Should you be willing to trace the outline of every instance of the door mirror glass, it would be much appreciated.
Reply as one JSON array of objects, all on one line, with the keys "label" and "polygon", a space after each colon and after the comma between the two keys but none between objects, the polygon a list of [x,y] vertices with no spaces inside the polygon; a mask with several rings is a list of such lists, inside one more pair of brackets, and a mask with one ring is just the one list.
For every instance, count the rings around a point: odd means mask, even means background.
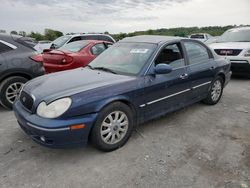
[{"label": "door mirror glass", "polygon": [[154,69],[154,73],[157,74],[167,74],[171,72],[172,72],[172,67],[170,65],[162,63],[158,64],[157,64]]}]

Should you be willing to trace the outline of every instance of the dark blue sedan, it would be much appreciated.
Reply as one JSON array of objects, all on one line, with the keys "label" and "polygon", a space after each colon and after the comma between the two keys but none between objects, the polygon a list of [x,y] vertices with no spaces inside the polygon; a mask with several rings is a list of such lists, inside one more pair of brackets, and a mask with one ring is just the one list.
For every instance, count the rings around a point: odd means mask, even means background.
[{"label": "dark blue sedan", "polygon": [[227,60],[217,57],[206,45],[198,41],[183,38],[159,36],[137,36],[124,39],[115,44],[99,56],[87,67],[43,76],[30,81],[24,86],[19,98],[14,105],[14,111],[21,128],[35,141],[43,145],[51,147],[61,147],[86,144],[89,139],[99,149],[106,151],[112,151],[124,145],[127,141],[136,125],[179,109],[196,102],[201,101],[212,106],[219,102],[225,86],[231,78],[230,64]]}]

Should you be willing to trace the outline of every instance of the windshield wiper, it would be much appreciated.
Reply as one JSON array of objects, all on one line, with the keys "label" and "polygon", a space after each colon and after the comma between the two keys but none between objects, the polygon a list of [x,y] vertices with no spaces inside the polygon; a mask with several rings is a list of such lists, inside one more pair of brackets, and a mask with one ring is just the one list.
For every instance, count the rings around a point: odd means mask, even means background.
[{"label": "windshield wiper", "polygon": [[93,67],[89,65],[90,68],[96,70],[101,70],[107,72],[113,73],[114,74],[118,74],[116,72],[108,68],[102,67]]}]

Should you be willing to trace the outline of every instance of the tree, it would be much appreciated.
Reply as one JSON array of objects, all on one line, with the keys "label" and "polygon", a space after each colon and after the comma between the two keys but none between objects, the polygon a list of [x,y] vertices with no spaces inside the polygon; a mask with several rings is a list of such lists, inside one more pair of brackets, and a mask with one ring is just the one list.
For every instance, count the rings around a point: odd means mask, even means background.
[{"label": "tree", "polygon": [[18,32],[16,31],[11,31],[10,34],[17,35],[18,35]]},{"label": "tree", "polygon": [[19,31],[19,35],[23,36],[24,38],[26,36],[26,32],[24,31]]},{"label": "tree", "polygon": [[45,35],[44,35],[47,40],[51,40],[52,41],[61,36],[63,36],[63,33],[62,32],[50,29],[45,29]]},{"label": "tree", "polygon": [[32,31],[28,36],[32,38],[34,38],[38,41],[46,39],[45,38],[43,35],[37,32],[36,33]]}]

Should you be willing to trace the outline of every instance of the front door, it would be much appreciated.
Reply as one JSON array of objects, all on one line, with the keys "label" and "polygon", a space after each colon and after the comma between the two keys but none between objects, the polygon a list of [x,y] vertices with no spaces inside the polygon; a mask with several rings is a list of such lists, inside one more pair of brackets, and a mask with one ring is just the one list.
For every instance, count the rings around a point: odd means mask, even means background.
[{"label": "front door", "polygon": [[187,99],[186,97],[188,92],[190,92],[190,86],[187,78],[188,78],[186,65],[183,54],[182,48],[180,43],[175,43],[164,46],[154,62],[153,68],[158,64],[163,63],[169,64],[173,68],[172,72],[168,74],[146,75],[145,78],[145,91],[144,98],[145,103],[139,107],[144,108],[145,120],[157,117],[166,113],[174,110],[181,107],[185,104]]}]

